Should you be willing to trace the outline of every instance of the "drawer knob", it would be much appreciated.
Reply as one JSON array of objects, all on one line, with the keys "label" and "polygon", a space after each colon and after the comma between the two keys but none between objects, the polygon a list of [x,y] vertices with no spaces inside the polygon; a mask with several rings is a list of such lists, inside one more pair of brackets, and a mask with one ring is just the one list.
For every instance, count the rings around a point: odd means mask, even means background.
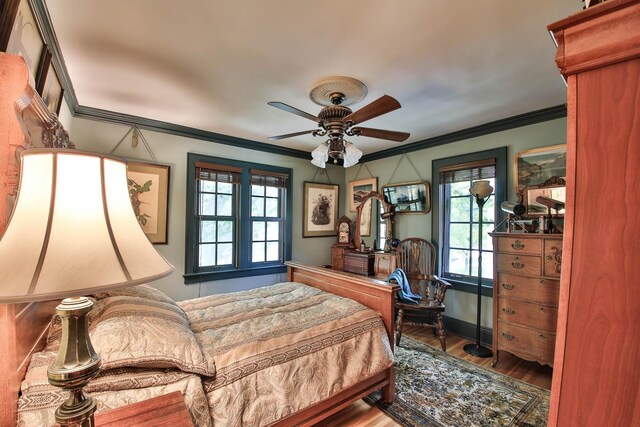
[{"label": "drawer knob", "polygon": [[520,240],[517,240],[511,245],[513,249],[517,250],[521,250],[525,247],[524,246]]},{"label": "drawer knob", "polygon": [[508,314],[506,315],[511,315],[515,314],[515,310],[507,307],[506,307],[502,309],[504,313]]},{"label": "drawer knob", "polygon": [[503,283],[502,286],[504,289],[510,290],[514,289],[514,285],[509,283]]},{"label": "drawer knob", "polygon": [[503,332],[502,335],[504,338],[510,341],[512,341],[515,337],[512,335],[508,333]]},{"label": "drawer knob", "polygon": [[511,264],[514,268],[519,269],[521,269],[525,267],[525,264],[521,262],[519,258],[517,256],[514,261]]}]

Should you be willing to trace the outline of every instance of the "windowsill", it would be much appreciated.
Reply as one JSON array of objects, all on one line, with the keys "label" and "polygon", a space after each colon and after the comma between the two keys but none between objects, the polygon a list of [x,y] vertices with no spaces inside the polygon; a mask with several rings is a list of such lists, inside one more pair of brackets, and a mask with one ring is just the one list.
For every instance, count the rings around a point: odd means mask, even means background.
[{"label": "windowsill", "polygon": [[183,275],[185,285],[186,284],[190,284],[221,280],[236,278],[248,277],[283,273],[287,271],[287,265],[271,265],[263,267],[234,270],[217,271],[196,273],[188,273]]},{"label": "windowsill", "polygon": [[[477,294],[477,283],[466,282],[454,279],[443,277],[443,280],[445,280],[453,285],[453,290],[470,293]],[[493,297],[493,287],[482,284],[482,295],[484,296]]]}]

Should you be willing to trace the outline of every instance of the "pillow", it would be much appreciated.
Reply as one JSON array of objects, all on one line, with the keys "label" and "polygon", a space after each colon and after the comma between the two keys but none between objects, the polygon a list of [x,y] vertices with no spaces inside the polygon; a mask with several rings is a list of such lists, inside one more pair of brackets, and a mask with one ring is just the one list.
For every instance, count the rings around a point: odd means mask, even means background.
[{"label": "pillow", "polygon": [[161,291],[149,285],[144,284],[137,286],[119,289],[98,293],[92,295],[93,298],[97,300],[115,296],[133,296],[171,304],[175,304],[175,301]]},{"label": "pillow", "polygon": [[[102,360],[101,368],[105,370],[126,367],[161,368],[177,368],[183,371],[206,376],[215,376],[215,364],[212,357],[202,350],[189,326],[186,314],[178,305],[134,296],[111,296],[96,301],[94,308],[95,314],[90,314],[89,332],[92,344]],[[60,330],[58,326],[58,332],[50,333],[50,338],[46,350],[55,351],[59,348]]]}]

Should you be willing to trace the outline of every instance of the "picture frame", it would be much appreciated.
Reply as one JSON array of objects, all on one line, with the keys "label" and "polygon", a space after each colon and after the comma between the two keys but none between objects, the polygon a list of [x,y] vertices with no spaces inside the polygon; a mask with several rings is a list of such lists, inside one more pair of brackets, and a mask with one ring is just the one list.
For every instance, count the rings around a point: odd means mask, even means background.
[{"label": "picture frame", "polygon": [[168,244],[168,205],[170,166],[137,162],[127,162],[127,173],[129,192],[134,212],[144,232],[152,244]]},{"label": "picture frame", "polygon": [[314,237],[337,236],[337,231],[339,196],[339,184],[323,184],[311,182],[304,182],[303,229],[303,238]]},{"label": "picture frame", "polygon": [[427,181],[413,181],[386,185],[382,187],[382,194],[391,205],[394,205],[396,214],[425,214],[431,212],[430,183]]},{"label": "picture frame", "polygon": [[37,77],[38,69],[42,55],[46,48],[43,36],[35,17],[35,13],[29,0],[7,0],[0,17],[0,22],[2,26],[0,29],[0,45],[7,53],[20,55],[24,58],[34,82],[38,85]]},{"label": "picture frame", "polygon": [[566,152],[567,148],[566,144],[560,144],[551,146],[544,147],[526,150],[519,152],[514,156],[513,170],[514,178],[514,185],[516,193],[522,193],[524,188],[542,184],[546,182],[553,177],[566,179]]},{"label": "picture frame", "polygon": [[[357,207],[360,203],[361,199],[372,191],[377,191],[377,178],[375,177],[363,179],[349,182],[349,200],[350,212],[357,212]],[[368,199],[367,204],[368,205],[363,207],[361,211],[360,230],[360,236],[371,236],[371,230],[372,206],[372,201]]]},{"label": "picture frame", "polygon": [[360,202],[361,198],[372,191],[377,191],[377,178],[366,178],[368,179],[363,179],[349,182],[349,211],[355,213]]},{"label": "picture frame", "polygon": [[50,112],[59,115],[60,110],[64,96],[64,90],[60,80],[52,62],[49,60],[47,65],[43,67],[40,84],[36,88]]}]

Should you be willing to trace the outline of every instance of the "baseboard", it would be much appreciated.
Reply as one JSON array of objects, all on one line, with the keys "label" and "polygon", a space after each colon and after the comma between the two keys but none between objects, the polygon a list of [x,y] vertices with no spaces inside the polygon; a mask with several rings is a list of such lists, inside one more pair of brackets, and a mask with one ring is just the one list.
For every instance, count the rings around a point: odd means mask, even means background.
[{"label": "baseboard", "polygon": [[[455,318],[447,316],[443,316],[443,319],[446,333],[457,335],[475,342],[476,336],[476,324],[468,322]],[[480,340],[482,344],[490,348],[492,344],[492,337],[493,329],[484,327],[481,326],[480,333]]]}]

